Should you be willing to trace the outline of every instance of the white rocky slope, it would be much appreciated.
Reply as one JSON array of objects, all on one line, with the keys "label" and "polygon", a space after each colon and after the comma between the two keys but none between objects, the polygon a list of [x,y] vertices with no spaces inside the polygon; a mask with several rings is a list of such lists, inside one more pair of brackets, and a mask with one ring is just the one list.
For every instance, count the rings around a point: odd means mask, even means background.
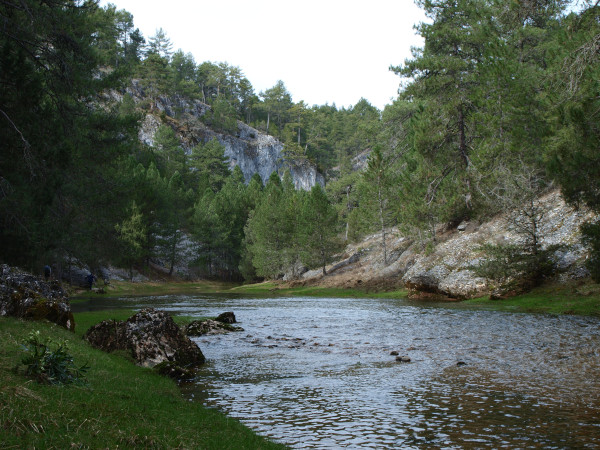
[{"label": "white rocky slope", "polygon": [[[441,294],[455,298],[470,298],[487,294],[494,288],[488,280],[479,277],[469,268],[478,263],[483,256],[479,246],[484,243],[519,243],[519,236],[510,231],[505,215],[500,215],[482,224],[472,222],[463,224],[456,229],[449,230],[439,236],[439,242],[431,252],[425,252],[420,243],[402,237],[397,230],[392,230],[388,245],[391,249],[388,264],[383,264],[380,234],[370,236],[358,244],[349,245],[342,259],[328,267],[329,274],[323,278],[320,268],[303,274],[303,282],[326,286],[355,287],[360,286],[377,288],[406,286],[414,290]],[[541,242],[543,247],[555,244],[564,244],[566,249],[557,254],[558,264],[562,270],[559,276],[563,280],[581,278],[589,275],[584,266],[587,252],[580,242],[579,225],[594,216],[589,212],[575,209],[565,204],[557,189],[539,199],[545,211],[540,230]]]},{"label": "white rocky slope", "polygon": [[[265,184],[273,171],[281,172],[286,169],[290,170],[292,178],[297,189],[309,190],[316,184],[324,185],[324,179],[315,166],[307,161],[301,162],[286,160],[283,153],[284,145],[280,141],[253,128],[240,121],[237,122],[237,129],[235,133],[229,134],[217,132],[204,124],[200,119],[210,110],[209,106],[197,100],[191,101],[178,97],[159,97],[155,102],[155,111],[146,111],[139,134],[140,141],[150,146],[154,144],[154,135],[160,124],[167,123],[175,130],[185,151],[189,153],[198,142],[206,142],[215,138],[225,147],[224,154],[228,159],[231,168],[239,166],[247,182],[255,173],[259,174]],[[133,85],[126,90],[138,104],[147,101],[143,90],[134,79]],[[120,102],[123,95],[113,91],[109,97]]]}]

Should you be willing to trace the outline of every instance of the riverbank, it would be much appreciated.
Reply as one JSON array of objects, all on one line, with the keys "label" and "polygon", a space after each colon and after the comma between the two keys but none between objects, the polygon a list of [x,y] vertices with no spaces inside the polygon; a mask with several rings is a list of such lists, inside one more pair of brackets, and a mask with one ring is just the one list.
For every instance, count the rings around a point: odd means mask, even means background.
[{"label": "riverbank", "polygon": [[480,309],[515,312],[534,313],[562,314],[592,316],[600,316],[600,284],[589,281],[583,282],[575,282],[564,284],[555,283],[544,285],[534,289],[530,292],[506,299],[492,300],[488,297],[465,300],[464,304]]},{"label": "riverbank", "polygon": [[[200,293],[207,294],[214,293],[269,297],[267,296],[362,298],[378,298],[399,299],[411,297],[415,301],[458,301],[445,297],[428,294],[414,295],[405,289],[382,290],[363,288],[340,288],[324,286],[302,286],[275,281],[244,285],[228,283],[202,281],[200,282],[151,283],[139,283],[117,282],[106,289],[105,296],[189,294]],[[550,283],[534,289],[530,292],[501,300],[490,300],[489,296],[459,301],[462,305],[470,308],[510,312],[565,314],[600,316],[600,285],[589,280],[564,283]]]},{"label": "riverbank", "polygon": [[[116,353],[110,354],[94,349],[80,338],[91,324],[106,318],[122,319],[128,317],[129,310],[75,314],[76,334],[47,322],[31,322],[8,318],[0,318],[0,341],[4,343],[0,349],[0,438],[3,448],[106,448],[129,447],[160,448],[266,448],[286,448],[282,445],[273,443],[258,435],[237,421],[197,403],[185,401],[176,383],[148,369],[136,366],[123,354]],[[24,375],[24,366],[16,370],[24,353],[22,345],[31,331],[41,332],[42,339],[67,340],[76,365],[88,364],[90,368],[86,375],[87,385],[60,386],[39,384]]]},{"label": "riverbank", "polygon": [[[253,284],[246,284],[203,280],[194,282],[130,282],[122,281],[112,282],[108,285],[101,285],[91,294],[101,296],[153,296],[183,294],[224,294],[262,296],[276,295],[281,296],[295,296],[357,298],[404,298],[408,295],[408,291],[404,289],[392,290],[393,291],[382,290],[350,288],[337,288],[318,286],[296,286],[277,281],[270,281]],[[83,290],[72,292],[75,301],[80,297],[89,297],[91,291]]]}]

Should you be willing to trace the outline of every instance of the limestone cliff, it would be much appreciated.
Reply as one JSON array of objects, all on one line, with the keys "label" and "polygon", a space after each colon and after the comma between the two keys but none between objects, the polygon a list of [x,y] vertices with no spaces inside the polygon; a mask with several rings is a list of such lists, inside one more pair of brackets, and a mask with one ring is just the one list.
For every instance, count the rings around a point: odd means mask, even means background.
[{"label": "limestone cliff", "polygon": [[[235,134],[227,134],[213,130],[202,122],[201,118],[210,110],[210,106],[198,101],[191,101],[178,97],[159,97],[155,103],[156,107],[155,111],[146,111],[139,134],[139,140],[150,146],[154,144],[154,135],[160,124],[167,123],[175,130],[185,151],[189,153],[195,144],[216,138],[225,148],[224,154],[228,159],[231,168],[239,166],[247,182],[257,172],[265,183],[273,171],[277,171],[281,176],[286,169],[290,170],[292,178],[297,189],[309,190],[318,183],[324,186],[324,179],[313,164],[306,162],[300,163],[286,159],[283,154],[284,144],[272,136],[262,133],[238,120]],[[127,91],[139,105],[146,99],[143,90],[135,81]]]}]

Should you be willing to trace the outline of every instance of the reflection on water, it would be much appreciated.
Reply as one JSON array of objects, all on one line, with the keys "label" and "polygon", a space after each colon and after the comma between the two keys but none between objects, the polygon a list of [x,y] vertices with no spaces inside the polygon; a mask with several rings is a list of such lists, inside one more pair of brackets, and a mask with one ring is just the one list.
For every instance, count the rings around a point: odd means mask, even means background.
[{"label": "reflection on water", "polygon": [[[196,384],[184,388],[185,396],[222,410],[265,435],[297,447],[332,448],[600,448],[600,320],[592,318],[513,314],[434,307],[418,307],[399,300],[334,299],[255,299],[173,296],[169,297],[131,299],[119,304],[128,307],[154,306],[185,314],[210,317],[225,311],[234,311],[245,332],[199,338],[197,342],[209,361]],[[393,349],[411,358],[411,363],[397,363],[390,353]]]}]

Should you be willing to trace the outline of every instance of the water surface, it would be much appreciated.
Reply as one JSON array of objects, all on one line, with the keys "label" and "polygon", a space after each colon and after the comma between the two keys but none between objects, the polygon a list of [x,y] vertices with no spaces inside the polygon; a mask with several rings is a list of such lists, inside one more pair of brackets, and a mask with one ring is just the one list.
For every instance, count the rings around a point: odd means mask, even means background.
[{"label": "water surface", "polygon": [[[518,314],[471,310],[459,307],[418,306],[403,300],[298,298],[261,299],[191,296],[120,298],[115,305],[137,308],[155,306],[175,313],[203,317],[233,310],[244,332],[195,339],[208,360],[197,383],[183,388],[188,399],[221,409],[264,435],[300,448],[600,448],[600,321],[595,318]],[[397,363],[391,351],[411,357],[411,363]],[[112,306],[104,303],[95,301],[97,307]]]}]

